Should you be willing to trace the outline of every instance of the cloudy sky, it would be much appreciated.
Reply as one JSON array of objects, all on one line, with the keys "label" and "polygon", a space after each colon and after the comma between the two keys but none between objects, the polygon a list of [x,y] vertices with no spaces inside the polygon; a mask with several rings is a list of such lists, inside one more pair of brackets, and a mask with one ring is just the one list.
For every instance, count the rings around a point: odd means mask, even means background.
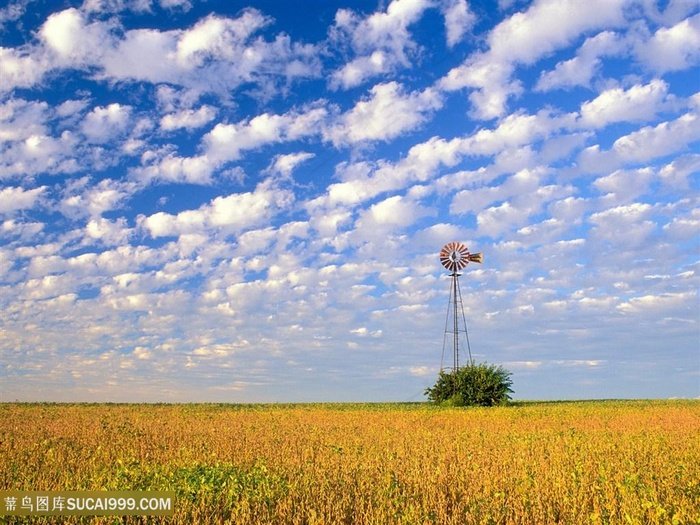
[{"label": "cloudy sky", "polygon": [[9,0],[0,11],[0,401],[420,401],[441,367],[450,281],[437,256],[443,244],[457,240],[485,256],[483,265],[469,264],[460,280],[472,356],[510,369],[517,399],[700,396],[699,262],[700,82],[700,9],[694,0],[523,1],[513,0],[276,1],[116,0],[55,1]]}]

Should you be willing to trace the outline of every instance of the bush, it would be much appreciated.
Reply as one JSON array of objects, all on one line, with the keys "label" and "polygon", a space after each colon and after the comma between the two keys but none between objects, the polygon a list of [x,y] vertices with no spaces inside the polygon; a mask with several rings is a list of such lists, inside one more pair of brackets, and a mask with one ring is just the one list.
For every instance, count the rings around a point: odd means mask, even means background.
[{"label": "bush", "polygon": [[512,382],[510,378],[511,373],[502,367],[485,363],[479,364],[471,363],[460,368],[456,371],[449,372],[441,371],[437,381],[432,388],[428,388],[424,391],[430,402],[444,406],[490,406],[506,404],[511,398],[509,394],[513,392],[511,388]]}]

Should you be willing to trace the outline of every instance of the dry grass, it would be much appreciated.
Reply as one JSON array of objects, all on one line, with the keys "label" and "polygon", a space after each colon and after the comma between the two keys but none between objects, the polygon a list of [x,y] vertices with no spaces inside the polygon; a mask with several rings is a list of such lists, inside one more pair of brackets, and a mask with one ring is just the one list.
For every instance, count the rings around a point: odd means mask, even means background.
[{"label": "dry grass", "polygon": [[697,401],[538,403],[490,409],[439,409],[421,405],[304,405],[282,406],[189,405],[103,405],[0,404],[0,490],[174,490],[177,494],[173,518],[69,518],[70,523],[115,523],[396,524],[629,524],[700,524],[700,405]]}]

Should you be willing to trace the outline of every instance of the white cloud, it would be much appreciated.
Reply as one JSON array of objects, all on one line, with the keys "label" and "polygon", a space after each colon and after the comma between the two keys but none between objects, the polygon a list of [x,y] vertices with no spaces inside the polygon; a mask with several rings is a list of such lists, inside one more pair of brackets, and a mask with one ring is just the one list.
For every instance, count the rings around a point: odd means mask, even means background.
[{"label": "white cloud", "polygon": [[647,126],[615,140],[610,150],[602,150],[598,144],[587,148],[578,155],[578,164],[581,171],[591,173],[602,173],[616,169],[624,163],[631,163],[635,164],[647,162],[653,159],[660,158],[683,151],[700,138],[700,128],[697,124],[698,116],[696,112],[689,112],[672,121],[663,122],[655,126]]},{"label": "white cloud", "polygon": [[369,99],[358,102],[353,109],[341,116],[326,133],[326,137],[337,145],[351,144],[369,140],[388,140],[414,129],[427,120],[427,115],[438,109],[442,106],[442,98],[437,91],[429,88],[422,92],[417,92],[406,94],[403,86],[395,82],[375,85],[370,91],[371,95]]},{"label": "white cloud", "polygon": [[242,151],[256,148],[262,145],[280,142],[286,129],[292,120],[289,116],[274,115],[265,113],[245,122],[234,124],[218,124],[202,138],[205,143],[208,157],[216,162],[223,162],[240,158]]},{"label": "white cloud", "polygon": [[440,83],[442,88],[451,91],[466,88],[476,89],[469,96],[474,108],[473,114],[478,118],[489,119],[501,116],[505,113],[508,97],[521,93],[522,87],[518,81],[511,80],[517,65],[530,65],[539,59],[568,44],[583,32],[599,28],[619,25],[624,22],[623,8],[624,0],[600,0],[595,2],[582,3],[577,1],[553,2],[540,1],[535,3],[526,11],[513,15],[496,26],[488,36],[489,51],[473,53],[461,66],[452,69]]},{"label": "white cloud", "polygon": [[644,161],[685,150],[689,144],[700,139],[700,127],[697,113],[687,113],[674,121],[664,122],[654,127],[648,126],[616,140],[613,145],[613,149],[618,156],[624,160]]},{"label": "white cloud", "polygon": [[660,295],[647,295],[634,297],[627,301],[618,305],[617,309],[626,314],[630,314],[639,312],[650,313],[657,319],[662,318],[666,315],[675,310],[683,310],[692,308],[692,305],[697,304],[697,292],[694,291],[690,292],[683,292],[667,293]]},{"label": "white cloud", "polygon": [[92,186],[88,178],[74,180],[74,184],[68,186],[59,205],[60,210],[66,215],[73,218],[84,217],[99,217],[106,212],[121,208],[137,191],[137,185],[132,182],[115,181],[108,179],[104,179]]},{"label": "white cloud", "polygon": [[102,69],[98,76],[106,80],[112,79],[125,80],[148,81],[154,83],[166,82],[180,85],[191,84],[186,75],[172,57],[176,47],[178,33],[172,31],[166,32],[149,29],[136,29],[128,31],[111,49],[104,50],[104,57],[101,63]]},{"label": "white cloud", "polygon": [[40,82],[44,74],[49,68],[48,60],[44,57],[39,56],[35,56],[23,49],[19,49],[0,47],[0,75],[4,81],[0,83],[0,93],[5,92],[9,92],[16,88],[26,88],[31,87]]},{"label": "white cloud", "polygon": [[263,95],[270,95],[278,78],[289,79],[306,76],[317,76],[320,71],[314,48],[292,43],[287,35],[279,35],[271,43],[252,36],[269,23],[270,19],[255,9],[247,9],[236,19],[212,15],[200,21],[189,30],[162,32],[150,30],[133,30],[128,32],[116,48],[106,56],[104,76],[111,77],[174,83],[203,91],[215,92],[223,96],[232,89],[250,82],[258,84]]},{"label": "white cloud", "polygon": [[85,231],[87,236],[93,239],[102,241],[105,245],[112,246],[118,246],[123,244],[127,241],[131,234],[131,230],[126,226],[126,219],[122,218],[113,221],[103,218],[92,219],[87,223]]},{"label": "white cloud", "polygon": [[455,195],[450,206],[450,212],[454,214],[472,214],[476,216],[478,234],[497,238],[510,232],[517,231],[522,235],[528,236],[531,244],[536,237],[554,236],[560,234],[565,224],[555,217],[528,226],[528,222],[532,216],[538,215],[549,206],[560,207],[575,190],[569,185],[544,184],[549,174],[546,169],[540,168],[533,170],[523,170],[513,175],[500,185],[491,187],[487,186],[472,190],[462,190]]},{"label": "white cloud", "polygon": [[[425,0],[392,0],[385,12],[377,12],[363,19],[349,9],[340,9],[336,14],[332,35],[338,41],[348,41],[355,53],[359,56],[343,66],[333,73],[329,83],[332,88],[348,89],[359,85],[368,79],[380,74],[393,72],[399,65],[407,67],[410,53],[418,47],[411,37],[408,27],[419,19],[431,3]],[[453,37],[457,32],[459,9],[455,8],[451,18]]]},{"label": "white cloud", "polygon": [[522,89],[519,83],[510,80],[514,68],[508,63],[501,63],[492,59],[487,53],[473,55],[465,61],[463,65],[453,69],[440,81],[440,87],[448,91],[453,91],[468,87],[477,89],[468,96],[474,107],[473,114],[476,118],[488,120],[504,114],[508,98],[511,95],[520,93]]},{"label": "white cloud", "polygon": [[206,185],[211,183],[211,176],[216,166],[206,156],[186,157],[179,157],[171,153],[167,153],[164,157],[160,158],[155,162],[149,165],[132,170],[132,176],[145,185],[154,181],[171,182],[181,182]]},{"label": "white cloud", "polygon": [[341,163],[337,166],[336,173],[342,182],[330,184],[326,189],[326,193],[308,202],[306,208],[313,212],[339,206],[356,206],[368,200],[388,192],[395,192],[417,182],[428,181],[441,166],[454,166],[466,151],[463,139],[454,139],[450,141],[433,137],[427,141],[413,146],[405,157],[394,163],[384,161],[376,164],[365,162]]},{"label": "white cloud", "polygon": [[204,105],[196,110],[188,109],[168,114],[162,117],[160,121],[160,128],[167,131],[182,129],[192,130],[203,126],[212,121],[215,117],[217,112],[215,107]]},{"label": "white cloud", "polygon": [[637,52],[640,62],[646,67],[658,73],[662,73],[687,69],[698,64],[700,60],[700,13],[692,17],[688,18],[669,28],[661,28],[648,40],[638,46]]},{"label": "white cloud", "polygon": [[386,226],[395,227],[405,227],[412,224],[419,219],[424,216],[431,213],[430,211],[421,206],[416,202],[401,196],[393,196],[371,206],[368,211],[363,213],[360,220],[371,228]]},{"label": "white cloud", "polygon": [[383,51],[375,51],[370,55],[357,58],[347,64],[333,75],[331,85],[348,89],[359,85],[369,78],[373,77],[386,71],[388,61],[387,56]]},{"label": "white cloud", "polygon": [[37,188],[26,190],[20,187],[7,187],[0,189],[0,213],[4,214],[8,214],[19,210],[30,209],[34,207],[45,192],[47,188],[42,186]]},{"label": "white cloud", "polygon": [[606,204],[611,205],[620,205],[632,202],[648,192],[652,183],[657,180],[656,174],[649,168],[634,170],[617,170],[609,175],[604,176],[597,179],[591,185],[605,196]]},{"label": "white cloud", "polygon": [[96,22],[90,23],[80,11],[74,8],[70,8],[63,11],[50,15],[39,31],[39,36],[50,53],[52,67],[80,68],[97,64],[102,60],[104,51],[112,48],[115,42],[114,32],[116,27],[110,22]]},{"label": "white cloud", "polygon": [[171,236],[208,231],[215,231],[220,228],[227,232],[240,232],[265,223],[280,210],[290,205],[293,200],[293,195],[290,191],[277,187],[270,181],[262,181],[253,192],[236,193],[226,196],[217,197],[210,202],[195,210],[186,210],[175,215],[161,212],[148,216],[139,216],[138,221],[139,225],[153,237]]},{"label": "white cloud", "polygon": [[445,19],[445,25],[447,37],[447,45],[451,48],[461,41],[465,33],[471,29],[476,21],[476,17],[474,13],[470,11],[468,3],[464,0],[451,0],[442,8]]},{"label": "white cloud", "polygon": [[190,0],[85,0],[80,8],[87,12],[114,13],[130,10],[138,13],[151,12],[156,5],[168,10],[176,10],[188,11],[192,6]]},{"label": "white cloud", "polygon": [[314,157],[314,154],[306,152],[298,152],[300,153],[286,154],[276,156],[272,164],[271,169],[275,172],[279,173],[284,176],[290,176],[293,170],[302,163]]},{"label": "white cloud", "polygon": [[679,243],[690,242],[694,243],[697,239],[697,232],[700,231],[700,210],[697,209],[686,215],[675,217],[663,227],[664,234],[669,242]]},{"label": "white cloud", "polygon": [[159,151],[149,151],[142,156],[142,166],[132,170],[132,177],[145,183],[153,181],[189,182],[195,184],[211,184],[213,172],[229,162],[239,160],[246,151],[302,138],[320,133],[322,124],[326,117],[327,110],[317,104],[312,104],[299,111],[294,110],[282,115],[264,113],[251,119],[232,124],[219,123],[201,138],[202,154],[192,157],[181,157],[169,150]]},{"label": "white cloud", "polygon": [[283,115],[264,113],[249,120],[240,122],[236,124],[218,124],[208,133],[203,137],[207,158],[214,163],[221,163],[239,159],[243,151],[257,148],[266,145],[290,140],[294,140],[319,133],[319,125],[327,115],[326,109],[320,107],[310,107],[301,112],[292,111]]},{"label": "white cloud", "polygon": [[4,177],[31,176],[41,173],[74,173],[80,169],[72,155],[78,144],[77,136],[69,132],[63,132],[60,137],[56,138],[42,134],[32,134],[23,139],[11,142],[2,153],[1,164]]},{"label": "white cloud", "polygon": [[580,112],[581,116],[580,122],[584,127],[603,127],[611,123],[620,122],[641,122],[653,119],[663,108],[664,103],[668,101],[668,84],[661,79],[655,79],[646,85],[635,85],[627,90],[619,88],[610,89],[603,92],[594,100],[582,104]]},{"label": "white cloud", "polygon": [[114,102],[106,107],[97,107],[91,112],[85,116],[80,129],[90,142],[99,143],[104,143],[125,133],[130,125],[132,108],[129,106],[124,106]]},{"label": "white cloud", "polygon": [[23,16],[30,1],[31,0],[10,0],[5,7],[0,8],[0,28],[3,28],[8,22],[12,22],[17,20]]},{"label": "white cloud", "polygon": [[39,136],[48,134],[47,124],[49,109],[49,105],[45,102],[28,101],[23,99],[15,98],[11,98],[0,104],[0,140],[4,143],[9,143],[24,140],[32,136]]},{"label": "white cloud", "polygon": [[586,39],[574,58],[557,63],[554,70],[542,72],[535,88],[536,91],[546,91],[558,88],[569,88],[577,86],[590,87],[591,81],[602,67],[601,57],[616,56],[624,52],[626,47],[620,35],[611,31],[604,31],[593,37]]},{"label": "white cloud", "polygon": [[619,249],[642,246],[647,242],[655,228],[655,223],[651,220],[652,206],[645,203],[633,203],[628,205],[617,206],[591,215],[588,220],[595,225],[594,229],[591,234],[592,238],[596,240],[600,239],[611,243]]},{"label": "white cloud", "polygon": [[477,189],[463,190],[456,193],[450,206],[450,212],[455,214],[476,213],[481,211],[490,204],[500,201],[506,201],[516,196],[536,191],[545,175],[545,171],[541,169],[537,170],[524,169],[511,176],[499,186],[483,186]]},{"label": "white cloud", "polygon": [[689,187],[689,178],[692,173],[700,173],[700,154],[687,154],[679,157],[663,167],[660,171],[659,174],[664,182],[674,188],[684,190]]},{"label": "white cloud", "polygon": [[624,22],[624,0],[597,0],[583,4],[574,0],[560,2],[542,1],[537,2],[526,11],[514,15],[497,25],[488,37],[490,46],[489,55],[497,61],[530,64],[569,43],[583,32],[606,26],[618,25]]},{"label": "white cloud", "polygon": [[575,121],[575,115],[571,114],[556,115],[546,110],[543,110],[534,115],[522,113],[512,113],[500,121],[495,129],[483,129],[478,131],[470,137],[464,139],[466,149],[469,153],[483,155],[491,155],[531,143],[554,134],[564,128],[571,127]]},{"label": "white cloud", "polygon": [[88,16],[103,9],[91,9],[88,4],[83,11],[72,8],[50,15],[38,33],[39,44],[12,49],[0,48],[0,71],[3,75],[2,90],[31,86],[39,82],[49,70],[64,68],[90,68],[95,70],[95,78],[111,81],[148,81],[154,83],[169,83],[229,97],[232,90],[246,83],[257,84],[259,96],[268,97],[275,94],[279,88],[293,79],[319,76],[321,69],[316,48],[311,45],[293,43],[287,35],[280,34],[270,41],[253,37],[272,20],[255,9],[245,9],[237,19],[212,15],[203,19],[187,30],[131,29],[123,32],[113,21],[90,21]]},{"label": "white cloud", "polygon": [[245,43],[252,35],[271,21],[260,12],[253,9],[248,9],[237,19],[232,19],[211,15],[198,22],[190,29],[181,33],[178,38],[176,56],[177,62],[187,69],[201,66],[206,59],[221,57],[231,57],[236,51],[240,44]]}]

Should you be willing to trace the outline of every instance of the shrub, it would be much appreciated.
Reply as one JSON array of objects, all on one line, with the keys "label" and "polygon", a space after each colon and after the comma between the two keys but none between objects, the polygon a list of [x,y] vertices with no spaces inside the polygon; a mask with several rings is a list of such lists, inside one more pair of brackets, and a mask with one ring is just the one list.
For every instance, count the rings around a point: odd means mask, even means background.
[{"label": "shrub", "polygon": [[511,373],[502,367],[485,363],[477,364],[472,363],[450,372],[441,371],[434,386],[425,390],[425,394],[432,403],[444,406],[490,406],[506,404],[511,398],[509,394],[513,392],[511,388],[512,382],[510,378]]}]

